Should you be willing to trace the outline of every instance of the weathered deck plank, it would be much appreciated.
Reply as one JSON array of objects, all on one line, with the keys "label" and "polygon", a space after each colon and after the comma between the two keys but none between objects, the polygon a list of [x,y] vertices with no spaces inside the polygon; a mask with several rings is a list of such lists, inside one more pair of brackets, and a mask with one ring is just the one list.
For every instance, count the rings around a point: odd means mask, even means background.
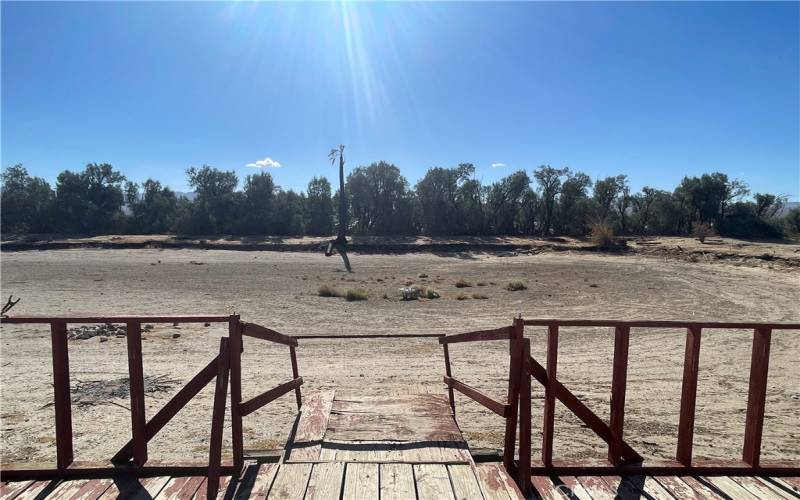
[{"label": "weathered deck plank", "polygon": [[47,498],[55,500],[69,499],[83,487],[89,480],[74,480],[72,481],[65,481],[59,484],[52,493],[49,494]]},{"label": "weathered deck plank", "polygon": [[575,476],[561,476],[560,478],[564,484],[572,493],[574,497],[580,500],[592,500],[592,497],[578,480]]},{"label": "weathered deck plank", "polygon": [[331,412],[328,428],[324,440],[339,441],[384,441],[388,440],[405,442],[436,441],[464,441],[461,433],[451,415],[381,415],[376,407],[375,413],[353,414]]},{"label": "weathered deck plank", "polygon": [[550,477],[542,476],[532,476],[531,482],[535,490],[539,497],[545,500],[564,500],[565,496],[561,489],[558,488],[553,482]]},{"label": "weathered deck plank", "polygon": [[0,487],[0,500],[11,500],[20,495],[23,491],[34,483],[31,479],[30,481],[4,482]]},{"label": "weathered deck plank", "polygon": [[163,488],[156,498],[159,500],[183,500],[192,498],[199,488],[205,478],[198,476],[190,476],[188,477],[176,477],[171,479]]},{"label": "weathered deck plank", "polygon": [[159,477],[138,478],[126,477],[120,477],[113,480],[109,488],[100,496],[100,500],[111,500],[119,498],[124,498],[127,500],[142,500],[156,498],[161,491],[171,478],[168,476],[161,476]]},{"label": "weathered deck plank", "polygon": [[756,500],[757,497],[728,477],[722,476],[708,476],[703,478],[704,480],[710,483],[715,487],[730,497],[739,500]]},{"label": "weathered deck plank", "polygon": [[345,464],[341,462],[332,462],[328,463],[314,463],[305,497],[306,500],[339,500],[342,489],[342,485],[345,467]]},{"label": "weathered deck plank", "polygon": [[44,480],[40,481],[36,481],[22,492],[17,498],[23,500],[32,500],[46,497],[55,490],[60,483],[58,480]]},{"label": "weathered deck plank", "polygon": [[370,463],[352,463],[347,465],[345,475],[345,480],[342,498],[346,500],[350,499],[354,500],[379,497],[379,468],[378,464]]},{"label": "weathered deck plank", "polygon": [[380,496],[381,500],[402,500],[415,499],[416,497],[413,472],[411,464],[401,463],[387,463],[380,465],[379,471],[380,479]]},{"label": "weathered deck plank", "polygon": [[578,476],[577,479],[584,488],[594,500],[614,500],[616,494],[616,490],[610,487],[606,481],[605,482],[601,476]]},{"label": "weathered deck plank", "polygon": [[457,500],[479,499],[483,498],[477,478],[473,469],[470,465],[449,465],[447,468],[450,475],[450,479],[454,495]]},{"label": "weathered deck plank", "polygon": [[740,485],[746,490],[759,498],[771,500],[783,500],[793,498],[787,493],[785,494],[770,487],[753,477],[739,476],[731,476],[730,479]]},{"label": "weathered deck plank", "polygon": [[665,476],[655,478],[656,481],[674,497],[689,500],[705,500],[709,498],[709,496],[703,492],[697,490],[678,477]]},{"label": "weathered deck plank", "polygon": [[476,464],[475,470],[483,495],[486,500],[515,500],[524,498],[514,482],[507,473],[504,467],[500,464]]},{"label": "weathered deck plank", "polygon": [[418,500],[441,500],[454,499],[454,495],[446,465],[441,464],[414,464],[413,468],[417,490]]},{"label": "weathered deck plank", "polygon": [[295,435],[289,445],[289,462],[313,461],[319,459],[322,442],[328,426],[328,422],[334,398],[335,391],[324,391],[309,395],[303,404]]},{"label": "weathered deck plank", "polygon": [[779,491],[790,498],[797,498],[800,494],[800,488],[794,489],[791,485],[781,481],[776,478],[770,478],[760,477],[756,479],[765,484],[769,487],[775,490]]},{"label": "weathered deck plank", "polygon": [[104,479],[95,479],[87,481],[79,490],[69,497],[72,500],[96,500],[104,494],[113,484],[113,480],[108,478]]},{"label": "weathered deck plank", "polygon": [[245,500],[251,498],[265,498],[269,492],[279,467],[278,463],[271,463],[267,464],[252,464],[246,467],[245,471],[242,475],[237,487],[234,497],[237,500]]},{"label": "weathered deck plank", "polygon": [[282,464],[279,468],[269,493],[268,497],[272,499],[291,500],[302,500],[305,494],[313,465],[309,463],[301,463],[299,464]]},{"label": "weathered deck plank", "polygon": [[723,498],[718,492],[711,488],[694,477],[690,476],[681,476],[680,479],[690,486],[694,490],[700,494],[705,496],[705,498],[714,499],[718,499]]}]

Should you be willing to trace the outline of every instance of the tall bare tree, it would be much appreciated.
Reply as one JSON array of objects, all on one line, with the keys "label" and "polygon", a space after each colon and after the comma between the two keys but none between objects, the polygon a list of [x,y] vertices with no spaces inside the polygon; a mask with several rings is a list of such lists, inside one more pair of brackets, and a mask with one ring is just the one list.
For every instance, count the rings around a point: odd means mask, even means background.
[{"label": "tall bare tree", "polygon": [[344,145],[340,144],[337,148],[332,148],[329,153],[328,157],[333,165],[338,161],[339,165],[339,190],[338,225],[337,238],[329,243],[326,252],[326,256],[331,256],[335,249],[341,256],[348,272],[352,272],[346,248],[347,244],[346,233],[348,221],[347,212],[347,203],[345,190],[344,171]]}]

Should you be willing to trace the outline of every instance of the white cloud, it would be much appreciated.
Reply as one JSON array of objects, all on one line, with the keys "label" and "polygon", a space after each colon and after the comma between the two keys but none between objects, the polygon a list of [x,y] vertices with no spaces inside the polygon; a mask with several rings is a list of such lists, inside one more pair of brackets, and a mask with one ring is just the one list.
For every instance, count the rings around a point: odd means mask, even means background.
[{"label": "white cloud", "polygon": [[506,166],[506,164],[505,163],[497,162],[496,163],[492,163],[491,166],[493,168],[502,168]]},{"label": "white cloud", "polygon": [[246,164],[246,167],[255,168],[280,168],[281,164],[277,161],[268,157],[262,160],[254,161],[256,162]]}]

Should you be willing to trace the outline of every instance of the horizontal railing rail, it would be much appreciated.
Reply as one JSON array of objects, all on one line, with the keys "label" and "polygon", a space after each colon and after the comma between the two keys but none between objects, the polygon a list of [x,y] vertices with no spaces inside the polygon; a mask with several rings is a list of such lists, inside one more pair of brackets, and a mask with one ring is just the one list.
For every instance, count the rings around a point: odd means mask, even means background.
[{"label": "horizontal railing rail", "polygon": [[510,405],[506,403],[502,403],[495,400],[476,389],[451,377],[444,376],[443,381],[448,387],[456,390],[494,412],[502,417],[507,418],[510,412]]},{"label": "horizontal railing rail", "polygon": [[151,323],[228,323],[232,316],[208,315],[71,315],[57,316],[31,315],[29,316],[13,316],[0,318],[0,323],[15,324],[47,324],[55,322],[63,322],[71,324],[94,324],[115,323],[119,324],[132,322]]},{"label": "horizontal railing rail", "polygon": [[303,384],[303,377],[299,377],[280,385],[248,400],[240,404],[240,411],[242,416],[246,416],[291,391],[297,388]]},{"label": "horizontal railing rail", "polygon": [[262,326],[250,323],[241,322],[241,335],[248,336],[263,340],[286,345],[289,346],[297,346],[298,342],[297,339]]},{"label": "horizontal railing rail", "polygon": [[513,327],[504,327],[495,329],[476,331],[440,337],[438,342],[441,344],[448,344],[481,341],[510,340],[513,334]]},{"label": "horizontal railing rail", "polygon": [[800,323],[740,322],[687,321],[659,320],[593,320],[571,319],[524,319],[524,326],[540,326],[587,327],[616,327],[639,328],[682,328],[697,327],[707,329],[745,329],[768,328],[774,330],[800,330]]}]

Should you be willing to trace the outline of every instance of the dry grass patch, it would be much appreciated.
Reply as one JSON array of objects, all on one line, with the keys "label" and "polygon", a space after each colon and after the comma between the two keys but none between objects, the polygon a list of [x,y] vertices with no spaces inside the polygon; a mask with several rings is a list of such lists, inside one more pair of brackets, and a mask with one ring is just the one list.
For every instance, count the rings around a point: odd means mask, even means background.
[{"label": "dry grass patch", "polygon": [[324,284],[319,286],[318,291],[318,296],[323,297],[341,297],[341,293],[334,287],[330,285]]},{"label": "dry grass patch", "polygon": [[472,287],[472,284],[468,281],[462,278],[460,278],[455,282],[455,287],[460,288]]},{"label": "dry grass patch", "polygon": [[610,250],[615,248],[615,243],[613,229],[606,222],[598,222],[591,225],[590,239],[597,247],[603,250]]},{"label": "dry grass patch", "polygon": [[469,298],[466,294],[462,293],[461,293],[456,296],[456,300],[460,300],[459,301],[468,299]]},{"label": "dry grass patch", "polygon": [[515,282],[511,282],[506,285],[505,289],[509,291],[518,291],[525,290],[528,288],[527,287],[523,282],[519,281],[513,281]]},{"label": "dry grass patch", "polygon": [[368,299],[368,292],[363,289],[347,289],[345,295],[346,301],[363,301]]},{"label": "dry grass patch", "polygon": [[472,294],[472,298],[477,300],[481,300],[488,299],[488,296],[485,295],[477,292]]}]

